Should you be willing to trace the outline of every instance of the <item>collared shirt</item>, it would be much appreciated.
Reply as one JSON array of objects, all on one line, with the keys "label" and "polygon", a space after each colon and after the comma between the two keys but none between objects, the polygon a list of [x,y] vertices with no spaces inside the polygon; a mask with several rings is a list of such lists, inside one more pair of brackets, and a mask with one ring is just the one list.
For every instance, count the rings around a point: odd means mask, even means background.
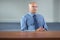
[{"label": "collared shirt", "polygon": [[20,22],[21,27],[21,31],[35,31],[35,27],[34,22],[33,15],[36,15],[36,17],[38,24],[38,28],[41,27],[46,28],[44,29],[48,30],[48,28],[44,19],[42,15],[35,13],[36,14],[28,13],[27,14],[23,16]]}]

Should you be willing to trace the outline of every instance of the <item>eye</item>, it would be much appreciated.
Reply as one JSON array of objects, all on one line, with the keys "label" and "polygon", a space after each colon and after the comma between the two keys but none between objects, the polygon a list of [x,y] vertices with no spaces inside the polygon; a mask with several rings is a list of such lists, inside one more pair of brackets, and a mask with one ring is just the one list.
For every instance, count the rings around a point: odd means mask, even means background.
[{"label": "eye", "polygon": [[36,6],[31,6],[36,8],[38,7]]}]

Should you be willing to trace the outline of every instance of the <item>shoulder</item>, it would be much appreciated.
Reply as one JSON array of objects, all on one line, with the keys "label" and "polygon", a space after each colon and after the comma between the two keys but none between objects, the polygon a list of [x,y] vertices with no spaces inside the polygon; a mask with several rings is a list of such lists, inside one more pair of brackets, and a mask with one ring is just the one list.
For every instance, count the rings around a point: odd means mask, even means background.
[{"label": "shoulder", "polygon": [[27,19],[29,16],[28,12],[27,15],[26,13],[23,17],[22,15],[22,19]]},{"label": "shoulder", "polygon": [[28,14],[25,14],[25,15],[21,17],[26,18],[30,15]]}]

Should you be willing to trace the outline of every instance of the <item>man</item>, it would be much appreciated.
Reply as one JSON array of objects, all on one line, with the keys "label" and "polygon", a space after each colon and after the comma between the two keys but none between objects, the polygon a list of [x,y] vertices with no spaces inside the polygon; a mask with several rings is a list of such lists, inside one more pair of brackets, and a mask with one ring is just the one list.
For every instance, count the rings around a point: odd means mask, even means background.
[{"label": "man", "polygon": [[42,15],[38,14],[37,13],[37,8],[38,10],[37,3],[36,2],[33,2],[29,3],[29,12],[25,15],[22,17],[21,22],[21,31],[47,31],[48,29],[47,25],[46,24]]}]

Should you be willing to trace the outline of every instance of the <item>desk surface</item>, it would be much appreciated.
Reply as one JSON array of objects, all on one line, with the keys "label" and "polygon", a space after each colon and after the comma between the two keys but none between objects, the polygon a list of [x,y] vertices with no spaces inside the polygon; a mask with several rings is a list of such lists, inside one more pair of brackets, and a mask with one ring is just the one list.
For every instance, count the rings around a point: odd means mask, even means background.
[{"label": "desk surface", "polygon": [[58,31],[52,31],[40,32],[26,32],[14,31],[6,32],[8,31],[3,32],[5,31],[1,31],[0,34],[0,38],[60,38],[60,32]]}]

